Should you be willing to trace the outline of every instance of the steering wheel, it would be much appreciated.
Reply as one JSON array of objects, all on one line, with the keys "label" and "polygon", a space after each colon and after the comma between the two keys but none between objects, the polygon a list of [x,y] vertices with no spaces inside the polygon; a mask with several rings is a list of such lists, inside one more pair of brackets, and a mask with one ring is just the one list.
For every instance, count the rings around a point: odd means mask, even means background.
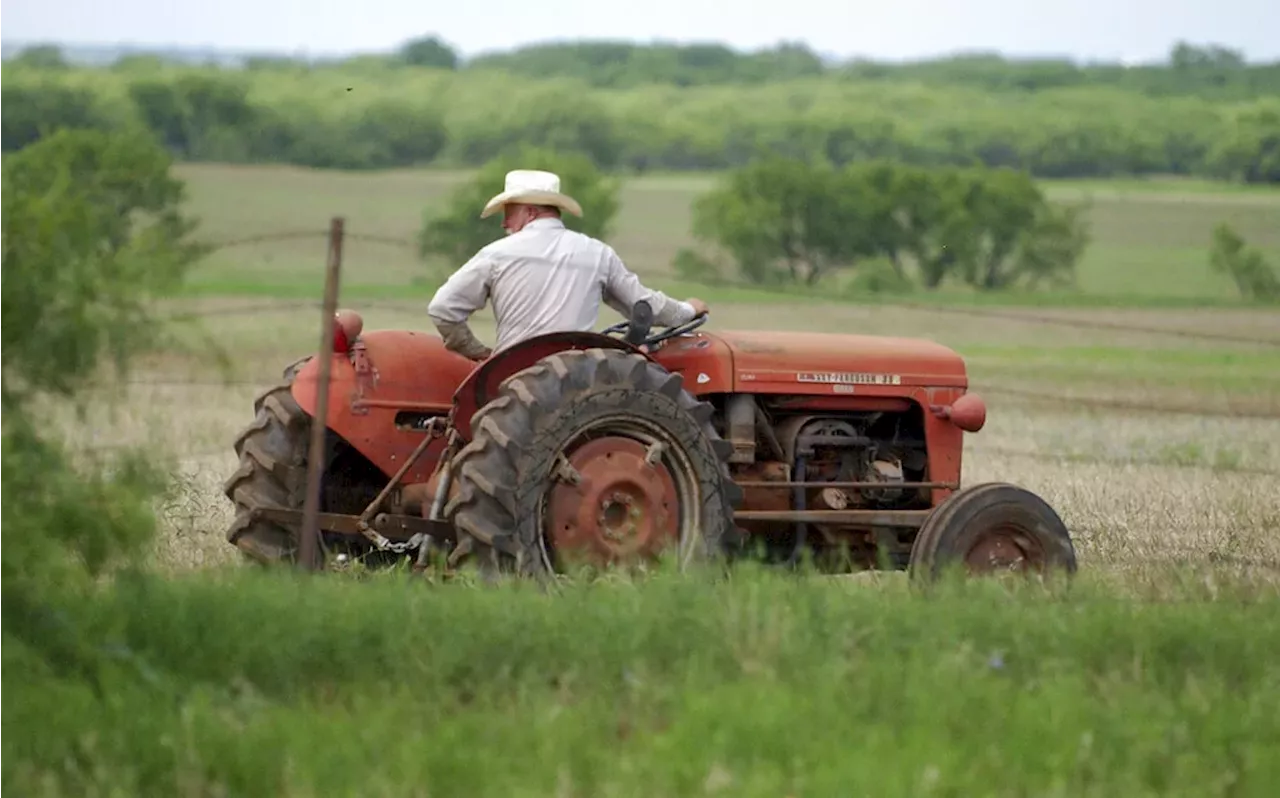
[{"label": "steering wheel", "polygon": [[605,335],[622,333],[625,340],[634,346],[645,346],[651,348],[655,345],[671,338],[686,334],[704,325],[708,317],[706,313],[699,314],[684,324],[666,328],[658,334],[651,335],[653,313],[648,301],[642,300],[633,305],[631,319],[616,323],[602,331]]}]

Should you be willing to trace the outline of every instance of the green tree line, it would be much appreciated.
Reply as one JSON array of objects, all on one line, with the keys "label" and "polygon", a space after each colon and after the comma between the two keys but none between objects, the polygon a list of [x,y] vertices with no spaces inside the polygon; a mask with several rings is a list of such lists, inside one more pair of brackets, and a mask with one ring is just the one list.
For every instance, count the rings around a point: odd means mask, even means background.
[{"label": "green tree line", "polygon": [[[454,55],[452,68],[508,70],[512,73],[545,77],[574,77],[600,87],[632,87],[653,82],[679,85],[754,84],[825,75],[865,81],[916,82],[937,85],[964,85],[993,90],[1031,91],[1068,87],[1114,87],[1157,96],[1184,95],[1244,99],[1280,94],[1280,62],[1249,64],[1238,51],[1219,46],[1197,46],[1184,42],[1176,43],[1163,63],[1129,65],[1106,63],[1080,64],[1065,58],[1010,59],[993,53],[973,53],[889,64],[866,59],[827,62],[802,43],[788,43],[744,53],[720,44],[642,44],[608,41],[579,42],[536,44],[509,51],[482,55],[464,64]],[[433,38],[436,46],[447,47]]]},{"label": "green tree line", "polygon": [[884,158],[922,167],[1014,167],[1040,177],[1101,177],[1150,174],[1192,175],[1257,183],[1280,183],[1280,98],[1242,90],[1239,99],[1203,96],[1194,88],[1216,71],[1235,69],[1255,81],[1260,67],[1222,65],[1225,56],[1162,69],[1171,76],[1182,70],[1202,76],[1184,86],[1171,77],[1164,95],[1104,81],[1009,90],[951,78],[879,79],[850,68],[805,76],[803,68],[781,68],[785,79],[683,85],[675,78],[626,87],[596,86],[593,80],[513,64],[458,67],[447,50],[417,41],[394,57],[364,58],[322,66],[282,60],[240,68],[178,66],[135,56],[103,69],[71,67],[51,57],[10,60],[3,75],[3,150],[11,153],[61,128],[146,129],[179,160],[288,164],[351,169],[431,165],[475,167],[524,145],[580,152],[605,170],[707,170],[742,166],[763,153],[838,166]]},{"label": "green tree line", "polygon": [[[473,72],[497,71],[537,78],[568,77],[599,87],[620,88],[656,84],[684,86],[769,83],[823,75],[860,80],[971,86],[984,89],[1022,92],[1065,87],[1113,87],[1156,96],[1198,96],[1225,99],[1247,99],[1280,95],[1280,62],[1248,63],[1239,51],[1219,45],[1176,42],[1163,61],[1142,64],[1080,63],[1064,58],[1008,58],[995,53],[977,52],[890,63],[861,58],[844,60],[824,58],[802,43],[784,41],[772,46],[744,52],[716,42],[675,43],[596,40],[538,43],[465,59],[450,45],[435,35],[410,39],[388,55],[363,55],[319,62],[338,65],[371,64],[424,67]],[[55,45],[29,46],[14,59],[22,64],[65,68],[67,60]],[[307,62],[285,56],[254,56],[227,60],[259,71],[305,66]],[[148,59],[130,53],[117,60],[122,64]]]}]

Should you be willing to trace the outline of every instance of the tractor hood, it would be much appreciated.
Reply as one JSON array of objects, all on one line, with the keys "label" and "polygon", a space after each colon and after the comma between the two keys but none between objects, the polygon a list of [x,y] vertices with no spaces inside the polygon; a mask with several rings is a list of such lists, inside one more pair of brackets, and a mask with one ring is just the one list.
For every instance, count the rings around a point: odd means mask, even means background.
[{"label": "tractor hood", "polygon": [[929,340],[868,335],[772,331],[717,331],[705,335],[718,339],[731,352],[736,390],[761,390],[764,383],[821,385],[826,384],[945,387],[967,388],[965,361],[952,349]]}]

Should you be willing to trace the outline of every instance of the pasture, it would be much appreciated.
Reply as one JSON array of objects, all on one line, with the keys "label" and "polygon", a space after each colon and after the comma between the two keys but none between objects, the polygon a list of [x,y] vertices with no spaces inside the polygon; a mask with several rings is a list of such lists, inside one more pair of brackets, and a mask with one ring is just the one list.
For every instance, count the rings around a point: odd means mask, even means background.
[{"label": "pasture", "polygon": [[[1075,537],[1082,572],[1071,594],[981,586],[952,587],[941,600],[909,594],[899,575],[802,580],[745,571],[717,585],[659,575],[649,582],[575,586],[554,599],[515,587],[469,591],[397,578],[300,580],[243,573],[223,535],[232,513],[219,485],[236,468],[230,442],[250,419],[252,398],[315,343],[327,217],[345,214],[349,232],[411,242],[423,212],[463,175],[399,172],[373,175],[182,165],[204,236],[218,241],[314,230],[314,239],[247,244],[218,251],[195,273],[191,296],[174,305],[173,341],[77,418],[68,408],[49,408],[51,419],[88,452],[145,443],[174,461],[175,487],[163,504],[153,565],[166,579],[124,584],[81,617],[122,650],[101,703],[74,678],[42,671],[30,677],[46,687],[4,715],[31,733],[6,735],[6,785],[30,794],[358,794],[367,795],[1266,794],[1280,775],[1280,665],[1280,312],[1234,305],[1229,281],[1207,271],[1210,228],[1225,219],[1274,258],[1280,254],[1280,198],[1277,193],[1158,183],[1052,185],[1057,197],[1094,196],[1095,243],[1081,267],[1079,296],[1049,296],[1043,307],[985,306],[968,296],[840,299],[682,286],[670,279],[669,260],[688,237],[688,203],[706,178],[645,177],[626,184],[614,244],[635,270],[661,287],[711,300],[714,328],[846,331],[930,337],[967,357],[973,386],[990,404],[987,428],[967,438],[963,481],[1015,481],[1041,494],[1063,517]],[[405,247],[352,239],[346,249],[342,303],[363,313],[367,327],[430,328],[424,310],[436,277]],[[25,652],[5,650],[5,670],[25,664]],[[491,341],[487,311],[475,328]]]},{"label": "pasture", "polygon": [[[424,214],[438,210],[452,188],[470,176],[466,171],[402,170],[368,173],[338,173],[283,167],[182,164],[174,172],[189,183],[192,212],[204,221],[200,233],[212,242],[247,242],[215,252],[191,279],[191,291],[204,295],[245,294],[318,298],[325,250],[322,236],[332,215],[345,215],[350,239],[345,246],[344,297],[393,297],[411,294],[428,298],[438,281],[438,269],[452,269],[461,264],[423,265],[412,247]],[[1092,202],[1091,222],[1094,240],[1079,268],[1079,294],[1048,299],[1060,303],[1082,303],[1187,305],[1229,301],[1235,294],[1229,279],[1208,271],[1208,251],[1213,225],[1226,220],[1250,243],[1280,261],[1280,194],[1275,189],[1220,185],[1188,180],[1136,180],[1132,181],[1046,181],[1052,199]],[[713,175],[648,175],[624,180],[620,190],[621,208],[610,241],[630,267],[664,289],[672,284],[671,262],[679,248],[692,244],[689,207],[694,198],[712,186]],[[259,237],[313,231],[314,238],[259,242]],[[728,297],[770,300],[752,291],[733,291]],[[946,301],[977,301],[953,290],[943,292]],[[1008,298],[990,297],[984,301],[1008,302]],[[921,292],[914,300],[931,300]]]}]

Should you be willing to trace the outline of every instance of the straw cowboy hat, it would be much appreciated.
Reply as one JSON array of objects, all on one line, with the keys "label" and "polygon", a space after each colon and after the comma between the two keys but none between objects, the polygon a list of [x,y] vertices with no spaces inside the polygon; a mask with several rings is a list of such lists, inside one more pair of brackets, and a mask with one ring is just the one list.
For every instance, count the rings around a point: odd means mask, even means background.
[{"label": "straw cowboy hat", "polygon": [[519,203],[537,205],[552,205],[579,217],[583,216],[581,207],[576,200],[560,191],[560,176],[550,172],[537,170],[514,170],[507,173],[504,190],[489,200],[480,214],[480,218],[486,218],[508,203]]}]

